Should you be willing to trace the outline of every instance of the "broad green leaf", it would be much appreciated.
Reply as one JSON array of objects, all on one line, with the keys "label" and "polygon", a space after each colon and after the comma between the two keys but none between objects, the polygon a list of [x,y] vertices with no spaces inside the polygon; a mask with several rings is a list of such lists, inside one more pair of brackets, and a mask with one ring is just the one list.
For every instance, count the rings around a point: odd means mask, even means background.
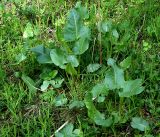
[{"label": "broad green leaf", "polygon": [[121,62],[120,65],[124,70],[130,67],[131,63],[131,56],[128,57]]},{"label": "broad green leaf", "polygon": [[57,78],[53,80],[50,80],[50,84],[55,88],[60,88],[61,87],[63,82],[64,82],[64,79],[58,78]]},{"label": "broad green leaf", "polygon": [[117,40],[119,38],[119,34],[115,28],[112,32],[112,34]]},{"label": "broad green leaf", "polygon": [[74,67],[78,67],[79,63],[79,62],[75,55],[69,55],[67,58],[68,63],[72,63],[70,64]]},{"label": "broad green leaf", "polygon": [[107,64],[110,66],[114,66],[116,62],[114,59],[110,58],[107,60]]},{"label": "broad green leaf", "polygon": [[66,69],[65,69],[68,74],[72,75],[76,75],[77,73],[76,69],[71,65],[71,63],[69,63],[68,65],[67,63]]},{"label": "broad green leaf", "polygon": [[82,108],[84,106],[84,102],[82,101],[75,100],[74,102],[73,100],[69,106],[69,109],[78,108]]},{"label": "broad green leaf", "polygon": [[[118,89],[122,88],[125,81],[124,78],[124,71],[117,66],[115,62],[115,60],[114,60],[110,58],[109,60],[108,58],[108,65],[109,65],[113,68],[114,72],[113,74],[113,71],[110,71],[110,72],[106,74],[105,81],[106,84],[111,90],[116,88]],[[108,85],[111,84],[113,85]],[[112,86],[114,87],[111,87]]]},{"label": "broad green leaf", "polygon": [[98,84],[97,84],[93,87],[91,91],[93,98],[97,98],[99,95],[103,95],[107,96],[109,91],[108,90],[105,84],[106,83],[100,83]]},{"label": "broad green leaf", "polygon": [[40,96],[41,99],[45,101],[53,101],[52,103],[54,103],[54,102],[53,99],[56,92],[57,91],[51,90],[46,91],[48,92],[43,92]]},{"label": "broad green leaf", "polygon": [[118,123],[121,119],[121,118],[118,112],[112,112],[113,122],[114,123]]},{"label": "broad green leaf", "polygon": [[149,134],[147,135],[143,136],[145,137],[155,137],[153,135]]},{"label": "broad green leaf", "polygon": [[1,14],[3,10],[4,12],[5,7],[4,4],[0,3],[0,14]]},{"label": "broad green leaf", "polygon": [[98,70],[101,66],[100,64],[96,63],[94,64],[89,64],[87,67],[87,72],[94,72]]},{"label": "broad green leaf", "polygon": [[56,134],[55,132],[55,137],[65,137],[61,132],[57,132]]},{"label": "broad green leaf", "polygon": [[81,18],[82,19],[88,19],[89,17],[88,11],[86,7],[82,7],[81,4],[81,2],[77,2],[75,7]]},{"label": "broad green leaf", "polygon": [[66,94],[62,94],[58,95],[56,98],[55,96],[55,100],[54,103],[55,101],[55,106],[62,106],[66,104],[68,100],[67,99],[65,95]]},{"label": "broad green leaf", "polygon": [[69,14],[67,21],[67,23],[64,29],[64,39],[69,42],[77,40],[79,38],[79,34],[81,26],[80,17],[78,13],[75,9],[72,9]]},{"label": "broad green leaf", "polygon": [[135,79],[137,80],[125,81],[123,87],[123,91],[121,92],[119,92],[119,96],[122,97],[130,97],[134,95],[140,94],[144,89],[145,88],[141,86],[142,84],[142,80],[140,79]]},{"label": "broad green leaf", "polygon": [[82,38],[77,41],[76,42],[74,46],[73,51],[75,55],[80,55],[84,53],[89,47],[89,42],[86,38]]},{"label": "broad green leaf", "polygon": [[84,25],[84,19],[87,19],[89,17],[88,12],[86,8],[81,6],[81,2],[79,2],[77,3],[75,8],[71,10],[68,16],[67,22],[64,28],[64,40],[68,42],[77,41],[79,39],[85,39],[89,40],[90,36],[90,31],[88,27]]},{"label": "broad green leaf", "polygon": [[102,22],[102,28],[104,32],[109,32],[112,28],[112,22],[110,21],[105,21],[107,22]]},{"label": "broad green leaf", "polygon": [[23,53],[19,53],[16,57],[16,58],[17,63],[15,64],[18,64],[23,61],[27,58]]},{"label": "broad green leaf", "polygon": [[132,120],[131,124],[132,128],[133,128],[137,129],[141,131],[145,131],[149,129],[149,123],[145,120],[139,117],[136,117],[132,118]]},{"label": "broad green leaf", "polygon": [[66,66],[65,65],[67,62],[67,58],[65,54],[66,53],[61,50],[62,49],[57,48],[56,49],[52,49],[50,53],[50,56],[52,61],[55,65],[60,67],[61,69],[65,69]]},{"label": "broad green leaf", "polygon": [[47,63],[51,64],[52,62],[52,61],[49,55],[47,54],[43,54],[37,57],[37,61],[41,64],[46,64]]},{"label": "broad green leaf", "polygon": [[42,45],[38,45],[38,46],[31,48],[31,51],[39,55],[42,54],[44,54],[44,49],[46,48]]},{"label": "broad green leaf", "polygon": [[73,42],[71,46],[72,48],[73,46],[72,50],[75,55],[79,55],[84,53],[89,47],[90,31],[90,30],[84,23],[84,19],[87,19],[88,17],[88,12],[86,8],[81,6],[81,2],[78,2],[76,5],[76,7],[70,11],[67,21],[67,22],[64,28],[64,40],[68,42]]},{"label": "broad green leaf", "polygon": [[100,21],[102,22],[98,22],[98,31],[104,33],[105,33],[110,31],[112,27],[112,23],[109,21]]},{"label": "broad green leaf", "polygon": [[90,38],[90,29],[86,26],[82,26],[80,29],[80,33],[79,34],[80,38],[85,38],[83,39],[89,40]]},{"label": "broad green leaf", "polygon": [[99,102],[100,103],[105,101],[105,96],[99,96],[97,100],[97,102]]},{"label": "broad green leaf", "polygon": [[42,64],[47,63],[52,63],[52,61],[50,55],[50,49],[46,48],[42,45],[39,45],[33,48],[31,48],[31,51],[35,53],[37,56],[37,61]]},{"label": "broad green leaf", "polygon": [[34,93],[38,90],[37,89],[35,86],[35,82],[29,77],[24,74],[22,74],[22,77],[21,77],[25,84],[27,85],[30,92]]},{"label": "broad green leaf", "polygon": [[48,76],[52,79],[56,77],[58,73],[58,71],[56,70],[54,70],[50,72]]},{"label": "broad green leaf", "polygon": [[64,128],[62,133],[66,136],[72,136],[73,129],[73,127],[74,129],[73,124],[70,123]]},{"label": "broad green leaf", "polygon": [[84,137],[83,132],[79,129],[75,129],[73,132],[73,133],[75,136],[76,137]]},{"label": "broad green leaf", "polygon": [[121,92],[119,92],[119,96],[122,97],[128,97],[139,94],[144,90],[144,87],[142,85],[142,80],[140,79],[133,80],[127,81],[124,80],[124,71],[117,66],[115,62],[115,60],[110,58],[109,60],[108,58],[108,65],[110,65],[111,66],[113,70],[111,70],[107,71],[104,82],[106,85],[108,89],[112,90],[117,89],[121,89]]},{"label": "broad green leaf", "polygon": [[[21,76],[21,72],[15,72],[14,75],[16,78],[20,78]],[[0,75],[0,77],[1,77],[1,76]]]},{"label": "broad green leaf", "polygon": [[85,97],[85,104],[88,110],[88,116],[98,125],[100,125],[106,127],[110,127],[113,123],[112,118],[111,117],[107,119],[105,119],[104,115],[99,112],[95,107],[92,100],[92,96],[91,93],[87,93]]},{"label": "broad green leaf", "polygon": [[109,32],[109,28],[108,24],[104,23],[102,23],[102,30],[105,32]]},{"label": "broad green leaf", "polygon": [[152,48],[152,45],[149,43],[143,40],[143,50],[146,51],[147,51]]},{"label": "broad green leaf", "polygon": [[117,85],[114,77],[114,72],[111,70],[107,71],[107,72],[105,76],[105,80],[104,81],[108,89],[111,90],[117,89]]},{"label": "broad green leaf", "polygon": [[50,83],[49,81],[43,81],[43,84],[41,86],[41,90],[44,91],[47,89]]},{"label": "broad green leaf", "polygon": [[24,31],[23,36],[23,38],[29,38],[34,36],[33,27],[31,23],[27,23],[27,24]]},{"label": "broad green leaf", "polygon": [[40,78],[44,80],[50,80],[56,77],[58,73],[58,71],[56,70],[52,70],[46,68],[42,70],[44,71],[40,74]]},{"label": "broad green leaf", "polygon": [[68,124],[59,132],[55,133],[55,137],[81,137],[83,133],[78,129],[73,130],[75,129],[74,128],[73,124],[70,123]]}]

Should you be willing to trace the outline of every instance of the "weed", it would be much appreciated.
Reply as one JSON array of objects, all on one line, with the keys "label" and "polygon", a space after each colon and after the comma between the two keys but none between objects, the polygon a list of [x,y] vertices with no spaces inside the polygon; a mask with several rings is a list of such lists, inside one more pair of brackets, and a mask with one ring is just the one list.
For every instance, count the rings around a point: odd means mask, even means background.
[{"label": "weed", "polygon": [[159,97],[160,84],[159,67],[160,52],[159,39],[159,4],[157,0],[149,1],[140,0],[122,1],[113,0],[92,2],[88,1],[82,2],[66,1],[62,0],[54,2],[50,0],[32,1],[22,1],[18,0],[10,1],[2,0],[0,7],[0,23],[1,27],[0,36],[0,63],[0,136],[43,136],[41,137],[49,136],[81,136],[160,136]]}]

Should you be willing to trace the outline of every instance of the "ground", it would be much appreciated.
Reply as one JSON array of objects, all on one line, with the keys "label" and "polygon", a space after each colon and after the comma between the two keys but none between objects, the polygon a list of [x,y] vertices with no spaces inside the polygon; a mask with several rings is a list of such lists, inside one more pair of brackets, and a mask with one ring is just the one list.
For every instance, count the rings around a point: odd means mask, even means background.
[{"label": "ground", "polygon": [[9,1],[3,0],[0,4],[0,137],[11,137],[26,136],[30,137],[67,136],[94,137],[98,136],[111,137],[122,137],[127,136],[144,137],[160,136],[160,69],[159,71],[160,63],[160,2],[157,0],[148,1],[142,0],[108,0],[99,1],[95,2],[87,1],[78,2],[73,0],[69,1],[59,0],[37,0],[33,1],[11,0]]}]

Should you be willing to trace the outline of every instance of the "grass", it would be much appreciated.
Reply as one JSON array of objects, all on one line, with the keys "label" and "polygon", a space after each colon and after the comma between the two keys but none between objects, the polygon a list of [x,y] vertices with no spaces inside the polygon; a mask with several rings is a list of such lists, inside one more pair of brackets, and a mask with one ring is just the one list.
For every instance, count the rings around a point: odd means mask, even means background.
[{"label": "grass", "polygon": [[[90,48],[81,57],[81,64],[79,68],[79,73],[77,77],[72,77],[58,68],[53,68],[59,70],[59,75],[65,79],[63,87],[56,90],[56,94],[65,94],[69,103],[57,108],[53,103],[54,97],[52,92],[45,93],[38,91],[35,93],[30,93],[30,91],[21,78],[15,76],[16,72],[24,73],[34,79],[38,86],[39,76],[43,68],[47,67],[54,69],[49,65],[46,66],[38,64],[33,54],[29,54],[27,59],[18,65],[15,65],[16,59],[16,55],[24,50],[24,46],[27,45],[34,47],[39,44],[44,44],[45,46],[52,47],[54,43],[61,44],[57,36],[56,28],[62,31],[68,11],[75,6],[76,1],[67,1],[61,0],[57,1],[49,0],[23,1],[19,0],[11,1],[2,0],[0,4],[0,92],[0,137],[16,137],[20,136],[37,137],[41,136],[44,137],[53,136],[55,131],[61,127],[67,121],[74,124],[74,129],[78,129],[82,131],[84,136],[88,137],[95,136],[109,136],[121,137],[125,136],[132,137],[130,136],[141,137],[160,136],[160,84],[160,72],[159,68],[160,64],[160,29],[159,25],[160,21],[160,12],[158,0],[147,1],[125,0],[121,1],[115,0],[96,2],[85,1],[81,2],[88,7],[90,15],[88,23],[92,30]],[[73,109],[69,109],[69,104],[75,100],[83,101],[86,93],[95,85],[104,79],[105,73],[108,68],[107,63],[107,59],[111,57],[117,60],[117,65],[128,56],[132,58],[130,67],[125,70],[125,76],[126,80],[141,78],[145,89],[141,94],[128,98],[121,98],[114,92],[109,93],[104,102],[100,103],[94,102],[96,107],[107,116],[111,115],[119,121],[109,128],[98,126],[87,116],[87,110],[85,107]],[[113,25],[119,33],[119,39],[117,43],[108,35],[107,40],[103,34],[97,32],[97,23],[103,20],[109,20],[113,22]],[[131,120],[136,116],[142,117],[149,122],[150,129],[144,132],[132,128],[130,124]],[[29,21],[36,28],[39,34],[27,40],[22,39],[25,27]],[[103,63],[103,67],[95,73],[85,73],[88,64],[93,63],[99,63]]]}]

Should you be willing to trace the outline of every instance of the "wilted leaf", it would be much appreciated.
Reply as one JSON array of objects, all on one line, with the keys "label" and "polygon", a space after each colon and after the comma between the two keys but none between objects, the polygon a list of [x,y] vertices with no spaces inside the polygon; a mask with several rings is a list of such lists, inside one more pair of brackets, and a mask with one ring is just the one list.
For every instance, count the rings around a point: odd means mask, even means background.
[{"label": "wilted leaf", "polygon": [[144,131],[149,129],[149,123],[145,120],[139,117],[134,117],[133,119],[132,117],[132,121],[131,124],[132,128],[139,129],[137,130]]}]

